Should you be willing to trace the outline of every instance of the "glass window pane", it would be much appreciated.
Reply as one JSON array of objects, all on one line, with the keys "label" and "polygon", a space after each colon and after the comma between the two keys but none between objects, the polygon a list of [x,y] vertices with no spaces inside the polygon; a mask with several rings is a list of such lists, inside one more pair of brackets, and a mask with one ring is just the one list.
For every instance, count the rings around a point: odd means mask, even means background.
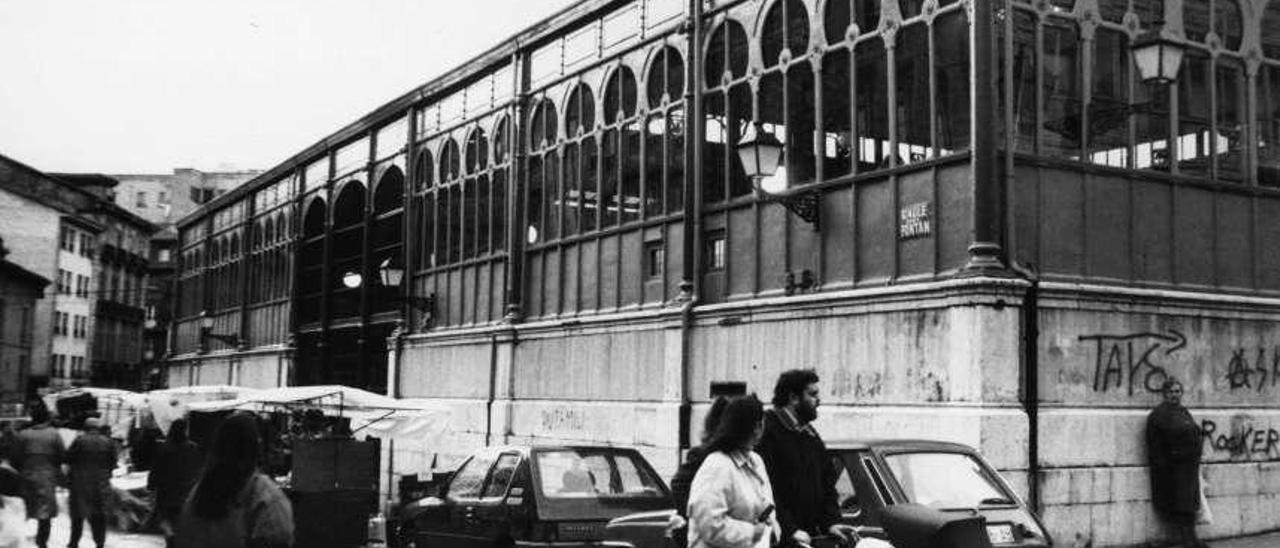
[{"label": "glass window pane", "polygon": [[579,226],[579,212],[581,204],[580,169],[581,154],[578,143],[566,145],[564,154],[560,198],[557,204],[562,210],[563,219],[562,226],[562,234],[567,237],[577,233]]},{"label": "glass window pane", "polygon": [[929,158],[932,144],[930,136],[930,104],[929,47],[928,27],[922,23],[905,26],[898,34],[895,52],[896,104],[897,136],[898,141],[897,160],[900,165],[919,162]]},{"label": "glass window pane", "polygon": [[1206,36],[1210,29],[1210,19],[1209,15],[1210,11],[1209,0],[1183,0],[1184,15],[1184,30],[1188,39],[1199,42],[1205,42]]},{"label": "glass window pane", "polygon": [[824,166],[824,178],[831,179],[850,173],[852,169],[852,99],[851,56],[847,50],[839,49],[825,55],[823,59],[821,79],[823,112],[822,119],[822,139]]},{"label": "glass window pane", "polygon": [[887,84],[888,80],[887,61],[883,41],[874,38],[859,43],[855,48],[856,92],[856,126],[858,133],[857,147],[859,171],[866,171],[889,166],[889,140]]},{"label": "glass window pane", "polygon": [[747,176],[734,148],[745,130],[752,121],[752,95],[750,86],[744,82],[735,85],[729,89],[728,133],[726,143],[726,156],[725,161],[728,167],[729,183],[729,192],[731,197],[743,196],[752,192],[751,182]]},{"label": "glass window pane", "polygon": [[619,202],[623,224],[640,219],[640,167],[639,163],[640,147],[640,132],[637,124],[632,123],[627,125],[622,129],[621,172],[622,184]]},{"label": "glass window pane", "polygon": [[493,247],[495,251],[505,250],[508,226],[507,221],[507,169],[499,169],[494,171],[492,185],[492,220],[491,224]]},{"label": "glass window pane", "polygon": [[602,156],[603,170],[601,181],[601,195],[598,200],[603,208],[601,215],[602,228],[616,225],[618,217],[617,198],[618,183],[620,178],[621,150],[620,136],[617,130],[610,129],[605,131],[602,141],[603,152]]},{"label": "glass window pane", "polygon": [[580,192],[579,197],[581,212],[580,229],[583,233],[596,230],[598,217],[603,201],[598,194],[598,164],[599,152],[594,138],[587,138],[582,141],[582,151],[580,163]]},{"label": "glass window pane", "polygon": [[940,154],[944,155],[968,149],[970,144],[970,135],[969,50],[969,26],[965,12],[961,10],[940,15],[934,22],[934,46],[935,82],[938,103],[936,107],[938,136],[936,142]]},{"label": "glass window pane", "polygon": [[1243,163],[1246,111],[1248,102],[1242,67],[1239,61],[1225,57],[1220,57],[1217,62],[1215,79],[1216,87],[1216,134],[1212,145],[1215,153],[1219,179],[1240,182],[1243,178]]},{"label": "glass window pane", "polygon": [[667,118],[666,130],[667,134],[666,173],[666,213],[680,213],[683,208],[683,198],[685,179],[685,132],[686,126],[684,112],[680,107],[671,110]]},{"label": "glass window pane", "polygon": [[525,211],[527,226],[525,230],[526,243],[532,244],[541,242],[545,236],[545,227],[543,221],[544,205],[543,190],[545,185],[542,158],[537,156],[529,158],[528,172],[527,201]]},{"label": "glass window pane", "polygon": [[1045,119],[1041,136],[1040,151],[1043,155],[1075,159],[1079,157],[1081,144],[1082,102],[1081,84],[1080,41],[1078,27],[1072,22],[1050,19],[1043,27],[1044,37],[1043,93]]},{"label": "glass window pane", "polygon": [[1189,50],[1184,56],[1184,65],[1178,81],[1179,119],[1177,131],[1176,149],[1179,171],[1184,174],[1207,177],[1211,176],[1211,145],[1210,126],[1211,108],[1210,103],[1211,67],[1208,55],[1198,50]]},{"label": "glass window pane", "polygon": [[664,145],[666,130],[666,120],[662,113],[658,113],[649,117],[645,125],[644,200],[644,215],[648,217],[661,215],[663,211],[664,197],[663,193],[664,185]]},{"label": "glass window pane", "polygon": [[457,472],[448,487],[447,494],[448,498],[474,498],[479,496],[486,477],[494,461],[491,457],[476,456],[463,465]]},{"label": "glass window pane", "polygon": [[816,167],[817,157],[814,149],[816,128],[816,108],[814,92],[813,71],[809,64],[798,64],[787,72],[787,101],[786,162],[791,184],[803,184],[813,182],[816,177]]},{"label": "glass window pane", "polygon": [[1280,66],[1263,66],[1259,72],[1257,80],[1259,142],[1259,152],[1258,183],[1265,186],[1280,187]]},{"label": "glass window pane", "polygon": [[491,223],[490,200],[490,187],[487,175],[482,175],[475,182],[476,193],[476,236],[475,241],[476,255],[484,255],[490,251],[490,229]]},{"label": "glass window pane", "polygon": [[886,456],[885,461],[903,489],[909,501],[937,509],[975,508],[992,504],[1007,504],[1013,500],[996,479],[971,456],[953,453],[903,453]]},{"label": "glass window pane", "polygon": [[1085,160],[1098,164],[1116,167],[1128,166],[1129,152],[1128,143],[1129,95],[1131,56],[1128,37],[1124,32],[1099,27],[1095,36],[1095,60],[1093,68],[1092,96],[1089,108],[1089,151]]},{"label": "glass window pane", "polygon": [[728,151],[727,109],[723,92],[708,93],[704,100],[705,120],[705,137],[703,159],[702,191],[704,204],[713,204],[722,201],[725,196],[725,162]]},{"label": "glass window pane", "polygon": [[[1215,9],[1214,24],[1216,32],[1220,37],[1225,48],[1232,51],[1239,51],[1242,40],[1242,15],[1238,3],[1234,0],[1214,0]],[[1274,27],[1265,32],[1275,33],[1280,32],[1280,27]]]},{"label": "glass window pane", "polygon": [[1013,96],[1009,98],[1014,114],[1015,150],[1026,152],[1034,152],[1037,132],[1037,112],[1036,91],[1038,67],[1036,48],[1037,25],[1036,17],[1032,12],[1021,9],[1014,9],[1012,46],[1013,56],[1009,64],[1013,87]]},{"label": "glass window pane", "polygon": [[560,184],[560,158],[553,152],[547,154],[544,159],[543,180],[543,191],[545,210],[543,218],[545,230],[544,241],[550,241],[559,238],[560,232],[561,197]]}]

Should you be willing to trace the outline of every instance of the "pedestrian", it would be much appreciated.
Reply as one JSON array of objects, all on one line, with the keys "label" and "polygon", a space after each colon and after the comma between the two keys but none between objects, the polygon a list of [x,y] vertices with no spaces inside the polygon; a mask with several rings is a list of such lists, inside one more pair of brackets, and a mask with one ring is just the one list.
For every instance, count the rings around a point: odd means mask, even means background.
[{"label": "pedestrian", "polygon": [[84,430],[72,443],[67,452],[67,462],[70,476],[68,506],[71,524],[69,547],[76,548],[82,535],[84,520],[88,520],[95,545],[99,548],[105,547],[107,506],[112,497],[110,479],[117,462],[117,451],[114,441],[101,432],[102,422],[100,418],[87,418],[84,423]]},{"label": "pedestrian", "polygon": [[25,480],[24,497],[28,519],[36,519],[38,523],[36,541],[38,548],[46,548],[50,533],[51,521],[57,514],[56,488],[61,478],[61,468],[65,452],[65,447],[61,437],[50,423],[50,413],[44,403],[34,399],[30,406],[31,424],[18,433],[14,444],[13,453],[15,467],[20,470]]},{"label": "pedestrian", "polygon": [[1158,515],[1173,527],[1180,543],[1189,548],[1199,548],[1205,545],[1197,536],[1195,524],[1200,506],[1200,467],[1202,447],[1201,430],[1190,413],[1182,404],[1183,386],[1178,380],[1168,379],[1161,387],[1163,401],[1152,410],[1147,418],[1146,437],[1152,495],[1152,500]]},{"label": "pedestrian", "polygon": [[673,500],[677,514],[680,518],[671,532],[671,536],[676,546],[687,547],[688,528],[687,523],[688,515],[687,508],[691,483],[707,454],[710,441],[717,429],[722,415],[728,401],[727,397],[716,397],[704,418],[700,444],[688,450],[684,461],[678,468],[670,483]]},{"label": "pedestrian", "polygon": [[196,444],[189,440],[187,420],[183,418],[173,420],[164,442],[158,447],[153,457],[152,467],[148,476],[148,488],[154,493],[155,505],[155,513],[160,529],[165,537],[167,548],[173,548],[175,526],[183,505],[200,475],[203,459]]},{"label": "pedestrian", "polygon": [[835,485],[839,475],[836,465],[826,453],[825,444],[813,426],[820,400],[819,377],[812,369],[785,371],[777,380],[772,401],[773,407],[765,412],[763,436],[757,450],[765,462],[778,503],[778,518],[782,527],[782,546],[809,546],[814,536],[829,534],[850,545],[855,544],[858,538],[852,526],[838,523],[840,513]]},{"label": "pedestrian", "polygon": [[767,548],[776,541],[781,533],[768,472],[760,456],[753,451],[763,432],[763,405],[753,394],[729,400],[714,434],[706,448],[707,453],[691,484],[688,504],[690,548]]},{"label": "pedestrian", "polygon": [[262,444],[255,418],[251,413],[237,412],[227,417],[214,434],[205,466],[191,494],[185,502],[178,520],[175,543],[178,548],[290,548],[293,543],[293,518],[291,505],[279,487],[269,478],[257,470]]}]

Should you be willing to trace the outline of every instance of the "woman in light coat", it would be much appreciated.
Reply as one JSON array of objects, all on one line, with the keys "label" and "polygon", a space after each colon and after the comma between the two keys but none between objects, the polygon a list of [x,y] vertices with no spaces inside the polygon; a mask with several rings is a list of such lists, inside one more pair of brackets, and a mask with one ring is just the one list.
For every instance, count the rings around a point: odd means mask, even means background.
[{"label": "woman in light coat", "polygon": [[708,454],[694,477],[690,490],[688,512],[690,518],[689,543],[690,548],[769,548],[779,537],[781,529],[775,517],[773,496],[768,476],[761,458],[753,450],[763,431],[763,405],[753,394],[729,401],[715,434],[708,445]]}]

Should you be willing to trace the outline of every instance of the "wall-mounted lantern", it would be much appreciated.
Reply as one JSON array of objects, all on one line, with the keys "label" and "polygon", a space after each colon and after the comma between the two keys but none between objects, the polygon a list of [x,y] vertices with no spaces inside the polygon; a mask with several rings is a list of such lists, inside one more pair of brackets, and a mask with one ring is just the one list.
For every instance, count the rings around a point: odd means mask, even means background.
[{"label": "wall-mounted lantern", "polygon": [[[386,258],[379,266],[379,278],[382,285],[389,288],[398,288],[404,280],[405,268],[392,258]],[[406,302],[412,307],[422,312],[424,321],[429,322],[433,316],[436,302],[435,294],[423,296],[396,296],[399,301]]]},{"label": "wall-mounted lantern", "polygon": [[215,323],[215,319],[206,312],[202,310],[200,314],[200,352],[207,351],[207,346],[206,339],[212,339],[217,340],[226,344],[238,347],[242,346],[243,342],[238,335],[230,334],[217,334],[211,332]]},{"label": "wall-mounted lantern", "polygon": [[779,202],[791,212],[818,229],[821,193],[816,190],[793,192],[788,189],[786,179],[782,177],[774,177],[783,160],[784,146],[772,133],[764,129],[763,125],[757,121],[748,127],[736,146],[739,158],[747,176],[751,178],[756,195],[763,200]]},{"label": "wall-mounted lantern", "polygon": [[1176,82],[1185,50],[1183,45],[1163,34],[1163,23],[1157,23],[1154,28],[1147,30],[1134,41],[1131,47],[1131,51],[1141,77],[1144,83],[1153,86],[1168,85]]}]

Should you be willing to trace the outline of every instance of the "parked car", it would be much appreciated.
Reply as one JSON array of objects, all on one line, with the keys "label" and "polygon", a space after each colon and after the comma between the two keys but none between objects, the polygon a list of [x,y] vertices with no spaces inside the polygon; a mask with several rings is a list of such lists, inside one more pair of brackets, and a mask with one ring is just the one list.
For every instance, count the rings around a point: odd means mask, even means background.
[{"label": "parked car", "polygon": [[512,446],[485,448],[470,456],[441,488],[439,493],[408,504],[400,511],[397,537],[401,546],[417,548],[434,547],[526,546],[567,547],[599,546],[609,521],[624,515],[673,507],[669,490],[642,455],[634,449],[592,446]]},{"label": "parked car", "polygon": [[[1004,478],[973,449],[961,444],[922,440],[864,440],[829,443],[829,452],[840,472],[836,485],[843,522],[856,526],[862,536],[893,541],[885,531],[884,508],[913,503],[948,514],[984,517],[986,533],[992,545],[1002,548],[1050,548],[1052,541],[1039,519],[1014,492]],[[614,519],[606,528],[606,546],[613,548],[672,548],[666,534],[675,510],[639,513]]]}]

